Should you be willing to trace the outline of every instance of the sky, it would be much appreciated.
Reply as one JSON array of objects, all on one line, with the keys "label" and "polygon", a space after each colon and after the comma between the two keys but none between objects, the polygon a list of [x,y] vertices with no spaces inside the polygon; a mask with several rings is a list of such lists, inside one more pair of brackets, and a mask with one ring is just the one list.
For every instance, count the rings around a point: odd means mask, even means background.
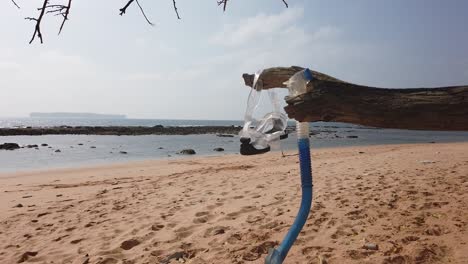
[{"label": "sky", "polygon": [[124,114],[132,118],[183,119],[216,119],[239,120],[243,118],[249,90],[243,83],[241,75],[269,67],[298,65],[322,72],[350,82],[388,88],[446,86],[468,84],[468,1],[408,0],[381,1],[365,0],[350,1],[346,0],[288,0],[289,8],[285,8],[281,0],[231,0],[225,13],[213,0],[177,0],[178,7],[182,20],[177,20],[170,0],[160,1],[139,0],[155,27],[147,25],[136,5],[129,7],[125,16],[119,16],[118,11],[127,1],[103,0],[98,1],[74,0],[70,16],[61,35],[57,35],[60,22],[59,17],[47,16],[43,25],[44,45],[37,42],[28,44],[34,29],[33,23],[22,18],[37,15],[36,8],[40,1],[15,0],[21,7],[20,11],[9,1],[0,1],[0,117],[26,117],[31,112],[90,112],[112,114]]}]

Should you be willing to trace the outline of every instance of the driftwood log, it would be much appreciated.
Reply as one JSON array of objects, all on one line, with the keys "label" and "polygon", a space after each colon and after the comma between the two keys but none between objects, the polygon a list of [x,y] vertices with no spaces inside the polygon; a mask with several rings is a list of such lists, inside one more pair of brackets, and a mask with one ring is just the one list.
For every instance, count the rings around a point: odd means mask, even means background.
[{"label": "driftwood log", "polygon": [[[429,88],[388,89],[364,86],[346,82],[316,71],[312,71],[314,79],[308,84],[307,93],[294,97],[286,97],[287,105],[285,109],[290,118],[306,122],[325,121],[343,122],[375,127],[388,128],[427,130],[453,130],[468,131],[468,86],[460,86]],[[284,82],[294,74],[304,68],[294,66],[292,67],[277,67],[264,70],[259,79],[262,83],[263,89],[278,88],[285,88]],[[254,74],[243,74],[243,78],[246,85],[252,87]]]}]

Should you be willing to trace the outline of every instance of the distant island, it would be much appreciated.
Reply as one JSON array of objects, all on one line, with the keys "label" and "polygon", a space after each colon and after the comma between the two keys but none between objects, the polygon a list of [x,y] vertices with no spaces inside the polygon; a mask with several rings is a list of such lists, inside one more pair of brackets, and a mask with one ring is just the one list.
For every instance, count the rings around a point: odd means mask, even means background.
[{"label": "distant island", "polygon": [[32,112],[34,113],[30,113],[30,118],[64,118],[85,119],[126,119],[126,115],[108,114],[86,113],[74,113],[60,112],[48,113]]}]

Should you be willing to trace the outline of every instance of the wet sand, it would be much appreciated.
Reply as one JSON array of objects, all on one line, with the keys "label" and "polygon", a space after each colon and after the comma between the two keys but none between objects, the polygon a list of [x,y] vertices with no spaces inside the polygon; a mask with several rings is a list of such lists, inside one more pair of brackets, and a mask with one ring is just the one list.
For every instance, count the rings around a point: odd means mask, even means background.
[{"label": "wet sand", "polygon": [[[276,152],[258,156],[244,157],[238,155],[192,158],[182,160],[137,162],[107,166],[18,173],[0,175],[0,263],[263,263],[268,249],[281,241],[295,217],[300,201],[298,158],[292,151],[286,158]],[[284,263],[468,263],[468,143],[430,144],[337,148],[313,150],[314,202],[308,221]],[[363,249],[366,242],[377,245],[378,249]]]}]

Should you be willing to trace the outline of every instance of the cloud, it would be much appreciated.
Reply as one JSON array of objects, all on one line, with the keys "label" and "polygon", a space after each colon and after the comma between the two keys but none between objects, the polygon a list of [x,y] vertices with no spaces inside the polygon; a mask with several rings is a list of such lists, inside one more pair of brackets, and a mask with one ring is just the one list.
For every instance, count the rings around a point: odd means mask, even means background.
[{"label": "cloud", "polygon": [[221,29],[210,38],[210,44],[221,47],[224,54],[217,56],[227,60],[223,63],[229,66],[231,73],[237,73],[254,72],[260,69],[279,66],[289,66],[294,65],[308,67],[352,82],[374,84],[383,84],[376,82],[382,77],[368,72],[375,72],[375,61],[388,61],[389,54],[381,52],[384,47],[371,44],[356,38],[345,31],[341,26],[328,24],[321,25],[308,23],[308,18],[304,17],[304,10],[300,8],[284,9],[280,13],[268,14],[260,14],[239,21],[235,24],[229,24]]},{"label": "cloud", "polygon": [[154,73],[141,72],[137,73],[131,73],[126,75],[123,79],[127,81],[159,81],[164,79],[163,75],[159,73]]},{"label": "cloud", "polygon": [[[212,75],[217,77],[216,83],[218,87],[222,87],[224,93],[241,100],[224,100],[223,107],[242,110],[231,110],[238,113],[244,109],[242,99],[247,98],[248,91],[243,88],[243,82],[240,77],[242,73],[253,73],[258,70],[271,67],[296,65],[311,68],[346,80],[364,83],[369,74],[369,69],[375,69],[374,61],[383,60],[378,47],[354,38],[338,25],[323,24],[313,25],[307,22],[302,8],[285,9],[278,13],[270,14],[259,14],[249,18],[245,18],[235,23],[223,27],[209,38],[209,44],[213,46],[212,50],[220,47],[222,52],[216,56],[211,56],[207,61],[212,68]],[[264,111],[269,109],[260,109]]]},{"label": "cloud", "polygon": [[138,48],[144,48],[148,46],[148,42],[146,38],[142,37],[139,37],[134,40],[135,47],[136,46]]},{"label": "cloud", "polygon": [[79,55],[64,52],[56,50],[46,50],[40,52],[36,55],[27,63],[23,63],[22,70],[29,80],[36,81],[53,81],[57,82],[62,81],[67,81],[76,79],[85,80],[89,80],[95,78],[98,74],[102,75],[104,73],[93,62]]},{"label": "cloud", "polygon": [[57,50],[50,50],[29,51],[23,52],[19,49],[11,49],[11,58],[5,57],[0,59],[0,71],[9,70],[12,74],[2,79],[9,79],[13,82],[18,81],[25,82],[48,81],[52,81],[57,82],[77,79],[88,79],[92,77],[96,77],[99,73],[99,69],[95,63],[88,59],[82,56]]},{"label": "cloud", "polygon": [[123,80],[126,81],[141,81],[145,82],[149,81],[162,82],[191,81],[200,78],[206,74],[210,74],[210,69],[207,67],[200,67],[200,65],[196,65],[189,68],[170,71],[168,72],[141,72],[131,73],[124,75]]},{"label": "cloud", "polygon": [[16,71],[20,70],[21,66],[22,65],[16,62],[10,61],[4,60],[6,61],[0,61],[0,72],[12,71]]},{"label": "cloud", "polygon": [[328,25],[329,26],[325,26],[321,27],[316,31],[312,34],[312,40],[316,40],[320,41],[327,40],[331,40],[335,39],[340,36],[341,32],[341,30],[336,27],[335,27]]},{"label": "cloud", "polygon": [[[303,8],[290,8],[275,14],[267,14],[261,13],[252,17],[241,20],[236,24],[230,24],[225,26],[218,32],[213,35],[209,40],[212,45],[219,45],[225,48],[223,57],[229,59],[243,71],[250,70],[254,70],[265,67],[299,65],[308,66],[313,62],[318,63],[326,62],[339,56],[343,58],[354,54],[352,45],[343,40],[344,35],[341,29],[332,25],[324,25],[313,28],[309,26],[306,27],[304,21],[304,12]],[[232,57],[228,54],[236,54]]]},{"label": "cloud", "polygon": [[251,17],[241,21],[237,24],[229,24],[224,26],[223,30],[215,35],[211,39],[212,43],[230,46],[236,46],[250,44],[254,38],[255,39],[266,37],[268,38],[284,30],[294,22],[303,17],[304,12],[302,8],[291,8],[278,14],[268,15],[261,13],[253,17]]}]

